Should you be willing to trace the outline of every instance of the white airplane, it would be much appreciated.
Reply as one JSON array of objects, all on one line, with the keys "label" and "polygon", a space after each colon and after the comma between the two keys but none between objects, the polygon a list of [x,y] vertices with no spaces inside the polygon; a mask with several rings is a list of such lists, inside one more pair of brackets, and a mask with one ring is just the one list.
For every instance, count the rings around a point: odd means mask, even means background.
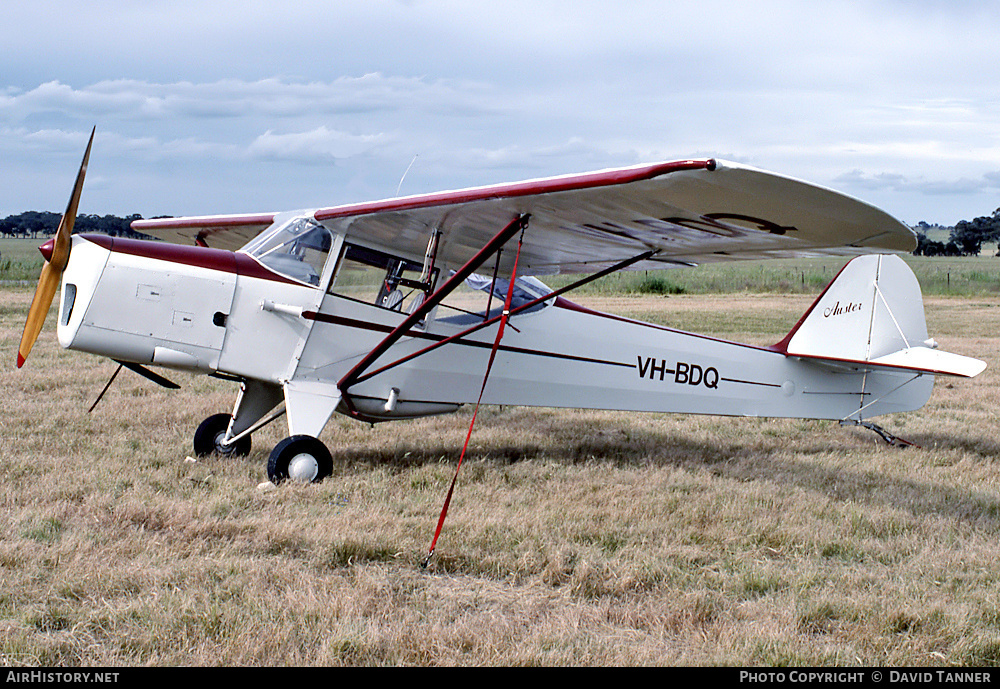
[{"label": "white airplane", "polygon": [[[105,356],[168,386],[148,365],[218,376],[241,384],[234,410],[208,417],[193,435],[196,454],[247,455],[254,431],[285,414],[290,436],[273,447],[266,467],[270,480],[320,481],[332,471],[331,453],[318,438],[334,411],[370,423],[452,412],[466,404],[525,405],[747,416],[829,419],[869,426],[891,441],[896,439],[867,420],[882,414],[919,409],[929,399],[935,375],[976,376],[985,363],[939,350],[928,337],[918,281],[896,253],[915,246],[914,232],[881,210],[830,190],[721,160],[685,160],[296,212],[139,220],[132,227],[166,242],[71,234],[90,150],[89,143],[70,202],[55,238],[43,246],[44,265],[17,358],[20,368],[37,337],[61,279],[57,340],[66,348]],[[573,288],[616,270],[650,270],[727,260],[856,254],[783,340],[769,347],[735,343],[589,310],[562,297]],[[536,276],[583,275],[565,288],[550,290]],[[485,303],[469,307],[475,294]]]}]

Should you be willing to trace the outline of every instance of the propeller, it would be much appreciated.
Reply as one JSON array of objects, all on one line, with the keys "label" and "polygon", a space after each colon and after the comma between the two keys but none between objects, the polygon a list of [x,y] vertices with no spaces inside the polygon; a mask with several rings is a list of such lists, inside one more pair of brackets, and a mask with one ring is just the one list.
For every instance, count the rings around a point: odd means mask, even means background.
[{"label": "propeller", "polygon": [[42,328],[70,254],[71,238],[95,132],[96,126],[92,131],[87,146],[66,211],[60,221],[55,237],[39,247],[45,260],[28,314],[18,352],[17,367],[22,367]]}]

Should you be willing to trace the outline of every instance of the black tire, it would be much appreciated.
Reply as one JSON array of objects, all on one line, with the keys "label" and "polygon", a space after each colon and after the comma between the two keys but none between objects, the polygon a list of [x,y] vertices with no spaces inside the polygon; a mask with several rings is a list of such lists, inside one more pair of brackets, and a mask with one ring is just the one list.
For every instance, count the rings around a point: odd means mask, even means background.
[{"label": "black tire", "polygon": [[231,420],[231,414],[221,413],[206,418],[199,426],[194,435],[193,443],[195,455],[199,457],[203,457],[215,454],[225,457],[240,457],[248,455],[251,449],[251,438],[249,434],[234,443],[227,445],[221,445]]},{"label": "black tire", "polygon": [[276,485],[287,479],[316,483],[321,481],[332,473],[333,461],[330,452],[322,442],[312,436],[304,435],[296,435],[283,440],[276,445],[269,456],[267,470],[269,479]]}]

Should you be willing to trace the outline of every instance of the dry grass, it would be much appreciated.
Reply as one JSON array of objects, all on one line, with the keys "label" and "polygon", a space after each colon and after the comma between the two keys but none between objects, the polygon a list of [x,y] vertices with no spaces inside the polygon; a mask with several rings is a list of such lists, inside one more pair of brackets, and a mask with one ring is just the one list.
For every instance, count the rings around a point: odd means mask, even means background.
[{"label": "dry grass", "polygon": [[[336,418],[323,436],[339,460],[334,476],[317,486],[260,490],[267,452],[283,433],[279,423],[260,432],[250,458],[186,463],[192,431],[203,417],[231,407],[235,391],[229,383],[177,375],[185,390],[169,393],[126,371],[92,415],[85,412],[115,365],[59,349],[50,326],[23,371],[12,364],[31,288],[0,290],[0,333],[9,362],[0,373],[7,394],[0,453],[0,665],[979,665],[1000,663],[1000,447],[997,433],[1000,365],[972,381],[939,381],[930,404],[920,412],[883,418],[885,426],[922,446],[903,450],[886,446],[872,434],[830,423],[507,408],[482,412],[436,556],[427,570],[421,567],[467,426],[469,414],[368,427]],[[810,298],[742,295],[737,297],[595,298],[589,305],[747,341],[774,342],[795,322]],[[943,347],[996,362],[1000,309],[989,300],[933,298],[927,304],[929,326]]]}]

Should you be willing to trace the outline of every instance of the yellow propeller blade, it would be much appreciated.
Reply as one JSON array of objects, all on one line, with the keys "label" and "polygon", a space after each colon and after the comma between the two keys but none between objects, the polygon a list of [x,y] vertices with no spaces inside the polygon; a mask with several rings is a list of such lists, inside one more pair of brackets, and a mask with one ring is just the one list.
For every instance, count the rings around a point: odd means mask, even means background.
[{"label": "yellow propeller blade", "polygon": [[32,302],[30,306],[18,352],[17,364],[18,368],[22,367],[41,330],[60,282],[62,273],[68,261],[70,251],[72,230],[74,226],[96,127],[92,131],[66,211],[62,217],[54,239],[54,246],[43,266]]},{"label": "yellow propeller blade", "polygon": [[35,342],[42,328],[55,293],[59,285],[60,274],[53,268],[51,263],[47,261],[43,265],[39,280],[26,321],[24,330],[18,352],[17,363],[18,368],[22,367]]}]

